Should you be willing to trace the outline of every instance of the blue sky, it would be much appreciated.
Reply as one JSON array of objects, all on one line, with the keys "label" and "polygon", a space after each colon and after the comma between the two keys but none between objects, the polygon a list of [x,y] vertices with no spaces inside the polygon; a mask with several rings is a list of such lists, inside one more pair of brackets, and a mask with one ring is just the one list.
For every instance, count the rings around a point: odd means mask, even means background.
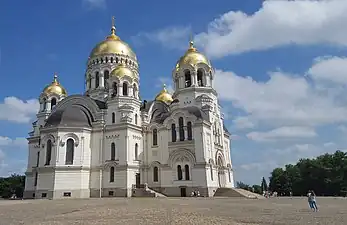
[{"label": "blue sky", "polygon": [[61,1],[37,0],[35,5],[30,2],[4,1],[0,2],[0,107],[0,175],[24,171],[26,166],[27,148],[25,138],[30,130],[37,110],[37,98],[45,85],[51,82],[54,71],[58,73],[60,81],[70,94],[83,93],[85,63],[92,48],[109,34],[111,16],[115,16],[117,34],[133,48],[137,55],[140,65],[140,88],[142,99],[151,99],[159,92],[163,81],[170,86],[172,70],[188,44],[190,33],[194,34],[195,45],[210,58],[216,70],[215,87],[219,93],[227,127],[233,133],[232,150],[233,163],[236,179],[251,183],[259,183],[262,176],[268,177],[272,168],[295,162],[302,157],[312,157],[339,149],[346,150],[347,118],[347,58],[347,30],[343,28],[346,21],[347,2],[338,0],[305,1],[270,0],[266,1],[250,0],[224,1],[181,1],[130,1],[92,0]]}]

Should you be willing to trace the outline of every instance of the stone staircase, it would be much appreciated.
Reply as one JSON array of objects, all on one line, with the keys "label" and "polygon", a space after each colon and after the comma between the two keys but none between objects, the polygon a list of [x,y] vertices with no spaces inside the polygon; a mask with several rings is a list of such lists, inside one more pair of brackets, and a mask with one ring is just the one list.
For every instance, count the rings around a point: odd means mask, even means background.
[{"label": "stone staircase", "polygon": [[215,193],[214,196],[215,197],[237,197],[253,199],[263,199],[266,197],[262,197],[264,196],[245,190],[240,188],[218,188]]},{"label": "stone staircase", "polygon": [[132,197],[166,197],[166,196],[147,187],[149,186],[145,185],[140,185],[140,187],[133,187],[132,190]]}]

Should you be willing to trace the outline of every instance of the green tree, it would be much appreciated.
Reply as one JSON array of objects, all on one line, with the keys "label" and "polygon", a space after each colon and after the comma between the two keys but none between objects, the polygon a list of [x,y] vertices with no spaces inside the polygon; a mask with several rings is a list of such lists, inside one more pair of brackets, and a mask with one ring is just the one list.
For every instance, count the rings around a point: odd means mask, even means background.
[{"label": "green tree", "polygon": [[272,171],[270,179],[269,186],[272,191],[276,191],[280,194],[287,195],[291,192],[295,195],[306,195],[308,190],[314,190],[317,195],[336,196],[346,196],[347,192],[347,153],[341,151],[337,151],[332,154],[325,154],[313,159],[301,159],[294,165],[289,164],[282,168],[276,168]]},{"label": "green tree", "polygon": [[4,198],[10,198],[14,193],[17,197],[21,198],[23,195],[23,193],[25,185],[25,176],[14,174],[9,177],[4,178],[0,178],[0,196]]},{"label": "green tree", "polygon": [[263,193],[263,192],[268,190],[268,187],[265,177],[262,178],[261,187],[261,193]]}]

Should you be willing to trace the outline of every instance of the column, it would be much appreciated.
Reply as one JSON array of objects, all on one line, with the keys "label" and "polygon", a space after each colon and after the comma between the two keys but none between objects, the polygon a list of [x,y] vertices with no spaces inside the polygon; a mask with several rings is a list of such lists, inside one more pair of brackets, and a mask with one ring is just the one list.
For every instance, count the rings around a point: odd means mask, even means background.
[{"label": "column", "polygon": [[92,81],[91,85],[91,89],[95,89],[95,75],[93,76],[92,77],[90,80],[91,83]]},{"label": "column", "polygon": [[190,86],[198,86],[197,81],[197,74],[195,70],[191,73],[192,85]]},{"label": "column", "polygon": [[104,84],[104,72],[102,71],[100,71],[99,76],[99,86],[100,88],[104,88],[105,87]]},{"label": "column", "polygon": [[118,95],[121,96],[123,96],[123,85],[122,84],[118,84],[119,86],[119,90],[118,88],[119,92]]},{"label": "column", "polygon": [[51,111],[51,101],[47,101],[46,107],[46,111]]}]

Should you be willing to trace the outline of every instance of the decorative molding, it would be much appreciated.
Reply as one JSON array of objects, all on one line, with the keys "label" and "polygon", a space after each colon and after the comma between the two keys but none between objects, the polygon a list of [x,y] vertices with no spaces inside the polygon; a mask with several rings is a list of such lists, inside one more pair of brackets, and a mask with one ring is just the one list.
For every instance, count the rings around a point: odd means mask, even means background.
[{"label": "decorative molding", "polygon": [[73,139],[74,143],[74,146],[77,147],[78,147],[79,143],[79,137],[74,133],[67,133],[69,134],[65,134],[61,139],[60,142],[60,146],[63,147],[64,147],[68,139]]},{"label": "decorative molding", "polygon": [[106,139],[118,139],[120,136],[120,134],[114,134],[110,135],[105,135]]},{"label": "decorative molding", "polygon": [[191,163],[193,166],[196,162],[196,160],[195,153],[188,149],[182,148],[181,149],[177,149],[169,152],[169,156],[168,163],[172,169],[174,167],[174,163],[179,162],[183,162],[187,161]]},{"label": "decorative molding", "polygon": [[141,136],[133,135],[133,139],[137,140],[141,140],[143,138]]}]

